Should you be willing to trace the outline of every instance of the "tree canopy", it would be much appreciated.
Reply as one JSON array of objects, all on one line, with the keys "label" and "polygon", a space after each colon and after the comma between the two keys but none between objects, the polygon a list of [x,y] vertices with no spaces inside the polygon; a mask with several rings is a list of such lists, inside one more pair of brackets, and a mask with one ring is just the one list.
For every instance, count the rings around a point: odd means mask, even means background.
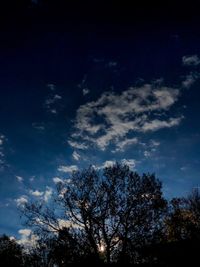
[{"label": "tree canopy", "polygon": [[97,169],[92,166],[81,171],[75,171],[68,177],[58,183],[54,196],[48,203],[43,201],[29,202],[24,204],[21,211],[26,223],[38,236],[37,242],[28,252],[15,241],[5,236],[0,237],[0,261],[2,266],[17,266],[42,267],[53,266],[64,267],[70,264],[112,264],[116,263],[125,264],[166,264],[166,266],[176,266],[180,263],[190,263],[195,261],[200,241],[200,194],[196,188],[188,197],[177,198],[167,201],[164,197],[162,191],[162,182],[153,174],[148,173],[140,175],[136,172],[131,170],[127,165],[117,163],[112,166],[101,169]]},{"label": "tree canopy", "polygon": [[140,175],[130,170],[129,166],[116,163],[115,165],[98,170],[93,167],[72,173],[70,178],[58,184],[57,193],[55,200],[62,212],[60,216],[56,216],[56,211],[41,205],[42,203],[26,204],[23,211],[27,219],[28,224],[46,232],[60,232],[61,228],[60,222],[65,222],[65,227],[68,227],[69,233],[83,236],[85,241],[84,248],[88,247],[91,253],[97,261],[101,259],[103,254],[106,262],[109,263],[113,261],[129,261],[134,262],[138,253],[138,249],[142,246],[159,241],[159,237],[162,230],[162,219],[166,210],[167,203],[162,194],[161,190],[162,186],[160,181],[156,179],[154,174],[146,174]]}]

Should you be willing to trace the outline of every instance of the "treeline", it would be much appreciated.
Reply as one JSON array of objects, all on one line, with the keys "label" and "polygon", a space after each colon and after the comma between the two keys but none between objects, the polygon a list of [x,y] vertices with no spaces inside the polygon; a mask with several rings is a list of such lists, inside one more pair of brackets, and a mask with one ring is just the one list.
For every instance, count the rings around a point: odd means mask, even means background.
[{"label": "treeline", "polygon": [[26,225],[34,231],[37,241],[30,247],[21,247],[16,241],[5,236],[0,237],[0,266],[13,266],[46,267],[52,266],[64,267],[70,264],[91,265],[134,265],[140,266],[147,265],[178,266],[185,264],[192,266],[198,259],[198,248],[200,244],[200,195],[198,189],[193,190],[189,196],[181,198],[165,199],[162,192],[162,183],[152,174],[139,174],[130,170],[128,166],[117,163],[100,171],[92,167],[72,173],[68,179],[57,181],[57,192],[52,200],[47,203],[41,200],[33,203],[26,203],[21,209]]}]

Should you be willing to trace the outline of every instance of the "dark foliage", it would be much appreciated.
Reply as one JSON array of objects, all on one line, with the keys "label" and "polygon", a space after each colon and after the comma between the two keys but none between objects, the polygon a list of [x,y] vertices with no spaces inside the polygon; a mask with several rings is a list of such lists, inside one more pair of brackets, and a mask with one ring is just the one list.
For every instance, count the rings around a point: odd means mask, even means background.
[{"label": "dark foliage", "polygon": [[0,265],[3,267],[9,267],[13,266],[19,267],[23,266],[23,260],[22,251],[21,247],[17,244],[15,240],[11,240],[8,236],[4,235],[0,237]]},{"label": "dark foliage", "polygon": [[28,254],[14,241],[5,236],[1,237],[0,250],[1,266],[22,266],[39,267],[56,266],[61,267],[77,265],[91,265],[96,266],[105,265],[156,266],[180,266],[185,263],[189,266],[198,259],[198,248],[200,244],[200,194],[196,189],[186,198],[174,198],[168,204],[162,195],[162,184],[153,174],[146,174],[140,175],[130,170],[128,166],[116,163],[114,166],[105,168],[102,172],[91,167],[80,172],[75,172],[65,181],[58,184],[57,193],[54,200],[49,203],[30,203],[25,205],[22,211],[28,225],[33,229],[40,239],[36,246],[31,249]]}]

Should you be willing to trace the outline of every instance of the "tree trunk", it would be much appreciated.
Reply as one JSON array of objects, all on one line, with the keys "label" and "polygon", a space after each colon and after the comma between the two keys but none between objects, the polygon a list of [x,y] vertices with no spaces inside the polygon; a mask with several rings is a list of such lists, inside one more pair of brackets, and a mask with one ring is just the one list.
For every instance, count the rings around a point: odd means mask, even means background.
[{"label": "tree trunk", "polygon": [[106,249],[106,258],[107,264],[110,264],[111,261],[110,256],[111,256],[110,253],[110,246],[107,246]]}]

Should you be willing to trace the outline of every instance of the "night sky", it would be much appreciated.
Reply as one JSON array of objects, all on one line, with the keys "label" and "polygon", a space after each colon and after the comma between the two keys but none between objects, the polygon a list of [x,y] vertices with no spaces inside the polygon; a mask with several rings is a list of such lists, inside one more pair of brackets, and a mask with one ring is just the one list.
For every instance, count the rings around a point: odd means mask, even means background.
[{"label": "night sky", "polygon": [[57,182],[69,176],[72,171],[92,165],[99,169],[116,161],[128,164],[130,168],[140,173],[153,172],[163,183],[163,191],[167,198],[187,195],[192,189],[200,185],[200,125],[199,121],[200,107],[200,21],[197,7],[191,3],[180,5],[174,1],[165,5],[139,3],[133,7],[116,1],[108,3],[102,1],[84,2],[79,0],[67,5],[65,1],[41,1],[8,1],[7,6],[1,6],[0,33],[0,233],[23,238],[29,234],[20,220],[18,208],[26,202],[39,198],[49,202]]}]

